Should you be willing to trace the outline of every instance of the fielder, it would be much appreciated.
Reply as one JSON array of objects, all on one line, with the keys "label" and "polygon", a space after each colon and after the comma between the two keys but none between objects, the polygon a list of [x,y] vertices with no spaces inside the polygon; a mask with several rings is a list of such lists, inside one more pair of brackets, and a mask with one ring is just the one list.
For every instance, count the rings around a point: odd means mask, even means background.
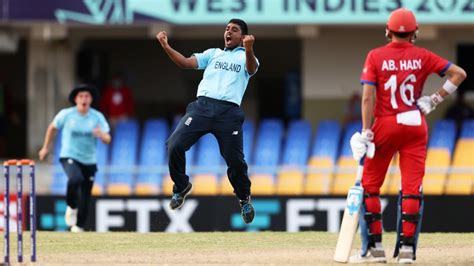
[{"label": "fielder", "polygon": [[[393,11],[387,22],[386,37],[391,40],[387,45],[371,50],[367,55],[361,78],[363,86],[362,108],[362,132],[353,134],[350,142],[354,159],[358,161],[366,154],[368,145],[373,142],[376,146],[375,155],[372,159],[366,158],[362,181],[364,196],[363,215],[361,215],[361,230],[363,242],[362,254],[352,257],[350,262],[386,262],[385,254],[382,244],[382,219],[379,193],[390,162],[394,154],[398,152],[400,157],[401,189],[397,230],[398,235],[394,255],[399,263],[413,263],[416,258],[417,239],[420,229],[423,204],[422,187],[427,150],[428,132],[425,116],[434,110],[446,97],[454,92],[466,77],[465,70],[426,49],[420,48],[413,44],[418,32],[418,28],[415,16],[410,10],[402,8]],[[422,96],[423,85],[430,73],[436,73],[441,76],[447,76],[447,80],[441,88],[430,96]]]},{"label": "fielder", "polygon": [[242,125],[244,121],[244,114],[240,107],[249,79],[258,71],[259,62],[253,53],[254,35],[248,35],[248,25],[241,19],[231,19],[228,23],[224,32],[224,50],[217,48],[212,48],[200,53],[195,53],[187,58],[172,48],[168,43],[167,33],[163,31],[156,36],[162,47],[172,61],[180,68],[205,70],[197,91],[197,100],[189,104],[185,114],[168,140],[169,171],[174,184],[170,208],[174,210],[183,206],[186,197],[191,191],[192,185],[189,181],[189,177],[185,172],[185,153],[202,136],[211,132],[217,139],[221,154],[224,158],[228,167],[227,174],[241,207],[241,214],[245,223],[252,223],[255,213],[250,196],[251,183],[248,174],[248,168],[244,158]]},{"label": "fielder", "polygon": [[69,101],[75,106],[63,109],[55,116],[52,122],[48,127],[43,146],[39,152],[39,159],[43,160],[49,152],[49,146],[55,136],[58,129],[61,129],[61,139],[60,162],[68,178],[66,200],[68,204],[65,215],[65,221],[67,225],[71,227],[71,232],[80,232],[84,231],[84,226],[87,219],[90,199],[95,175],[97,171],[96,160],[96,148],[97,144],[96,139],[100,139],[104,144],[109,144],[111,139],[109,126],[103,114],[91,107],[92,101],[97,99],[98,95],[96,88],[90,85],[83,84],[75,87],[71,92],[69,96]]}]

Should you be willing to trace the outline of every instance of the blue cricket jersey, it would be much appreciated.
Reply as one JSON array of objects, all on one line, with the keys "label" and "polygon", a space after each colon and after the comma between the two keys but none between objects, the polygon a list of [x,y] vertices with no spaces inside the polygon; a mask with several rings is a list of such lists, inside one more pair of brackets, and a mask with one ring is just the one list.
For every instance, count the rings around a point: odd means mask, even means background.
[{"label": "blue cricket jersey", "polygon": [[[245,48],[241,47],[237,47],[231,50],[229,49],[210,48],[202,53],[195,53],[194,56],[196,57],[198,64],[198,69],[205,69],[202,79],[198,87],[197,96],[203,96],[235,103],[240,106],[243,97],[250,77],[254,74],[250,75],[246,68],[246,61]],[[259,62],[257,58],[257,68],[258,70]]]},{"label": "blue cricket jersey", "polygon": [[96,155],[97,139],[92,132],[94,128],[99,127],[104,132],[108,133],[110,128],[103,114],[92,108],[84,115],[78,112],[77,107],[73,105],[73,107],[62,109],[55,117],[52,122],[54,127],[61,130],[61,143],[60,158],[71,158],[85,164],[96,164],[97,160]]}]

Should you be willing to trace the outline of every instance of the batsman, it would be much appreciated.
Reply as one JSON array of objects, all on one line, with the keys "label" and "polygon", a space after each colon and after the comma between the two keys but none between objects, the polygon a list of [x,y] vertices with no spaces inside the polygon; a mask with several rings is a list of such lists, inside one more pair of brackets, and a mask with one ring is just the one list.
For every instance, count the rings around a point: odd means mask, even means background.
[{"label": "batsman", "polygon": [[167,33],[163,31],[158,33],[156,37],[168,57],[178,66],[185,69],[193,69],[204,70],[203,77],[197,89],[197,99],[188,105],[185,114],[172,134],[167,141],[170,175],[174,183],[173,194],[170,204],[171,210],[180,209],[193,188],[185,168],[185,152],[198,141],[201,136],[210,133],[216,137],[221,154],[224,158],[228,167],[227,172],[229,180],[240,203],[242,219],[246,223],[251,223],[255,215],[255,211],[251,202],[251,182],[248,176],[248,167],[244,158],[243,147],[243,136],[242,127],[245,116],[240,106],[250,78],[257,72],[260,63],[254,54],[253,47],[255,36],[248,34],[248,25],[242,19],[231,19],[227,24],[223,35],[225,48],[210,48],[201,53],[195,53],[188,57],[184,56],[169,45]]},{"label": "batsman", "polygon": [[[362,238],[362,254],[351,257],[350,262],[355,263],[386,262],[385,252],[382,246],[382,219],[380,197],[380,191],[390,162],[395,153],[399,152],[401,177],[401,187],[398,206],[397,239],[394,255],[399,263],[411,263],[415,262],[418,236],[420,230],[423,205],[422,186],[427,152],[428,132],[425,116],[434,110],[446,97],[454,92],[466,77],[465,71],[454,64],[426,49],[413,45],[418,33],[418,27],[414,13],[404,7],[392,12],[387,22],[386,36],[390,41],[384,46],[371,50],[366,58],[361,77],[361,84],[363,84],[362,109],[362,132],[353,134],[350,143],[354,159],[358,161],[366,154],[368,145],[375,143],[375,154],[373,158],[366,157],[362,178],[362,184],[364,191],[364,199],[360,218]],[[445,83],[429,96],[422,96],[424,83],[431,73],[436,73],[442,77],[447,76]]]}]

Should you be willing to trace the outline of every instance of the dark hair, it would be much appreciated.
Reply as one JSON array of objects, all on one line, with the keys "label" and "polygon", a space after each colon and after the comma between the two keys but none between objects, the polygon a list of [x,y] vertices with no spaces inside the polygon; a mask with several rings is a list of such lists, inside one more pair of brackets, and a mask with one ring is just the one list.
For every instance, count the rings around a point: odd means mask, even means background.
[{"label": "dark hair", "polygon": [[399,38],[406,38],[411,34],[414,32],[392,32],[392,34]]},{"label": "dark hair", "polygon": [[98,98],[97,100],[99,94],[97,89],[94,85],[90,84],[80,84],[76,86],[75,86],[71,92],[70,93],[68,98],[70,103],[74,105],[76,104],[75,102],[75,98],[79,92],[87,91],[88,92],[91,94],[93,102],[97,102]]},{"label": "dark hair", "polygon": [[240,19],[234,18],[230,20],[229,20],[228,24],[231,23],[233,23],[239,25],[241,29],[243,35],[247,35],[248,33],[248,27],[245,21],[244,21]]}]

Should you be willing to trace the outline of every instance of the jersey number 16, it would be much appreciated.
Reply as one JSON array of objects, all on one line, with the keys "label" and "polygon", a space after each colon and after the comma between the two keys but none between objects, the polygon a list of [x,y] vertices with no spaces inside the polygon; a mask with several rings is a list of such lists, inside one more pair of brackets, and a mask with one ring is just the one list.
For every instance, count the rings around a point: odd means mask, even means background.
[{"label": "jersey number 16", "polygon": [[[412,106],[415,101],[414,98],[414,86],[408,82],[412,83],[416,82],[416,77],[414,74],[410,74],[410,75],[406,77],[404,81],[400,84],[400,90],[399,88],[400,96],[400,97],[405,104],[409,106]],[[390,89],[391,95],[391,104],[393,109],[398,109],[398,105],[397,103],[395,94],[397,90],[397,76],[395,75],[391,75],[389,79],[384,85],[385,90],[386,90]],[[407,91],[408,93],[409,96],[407,96]]]}]

